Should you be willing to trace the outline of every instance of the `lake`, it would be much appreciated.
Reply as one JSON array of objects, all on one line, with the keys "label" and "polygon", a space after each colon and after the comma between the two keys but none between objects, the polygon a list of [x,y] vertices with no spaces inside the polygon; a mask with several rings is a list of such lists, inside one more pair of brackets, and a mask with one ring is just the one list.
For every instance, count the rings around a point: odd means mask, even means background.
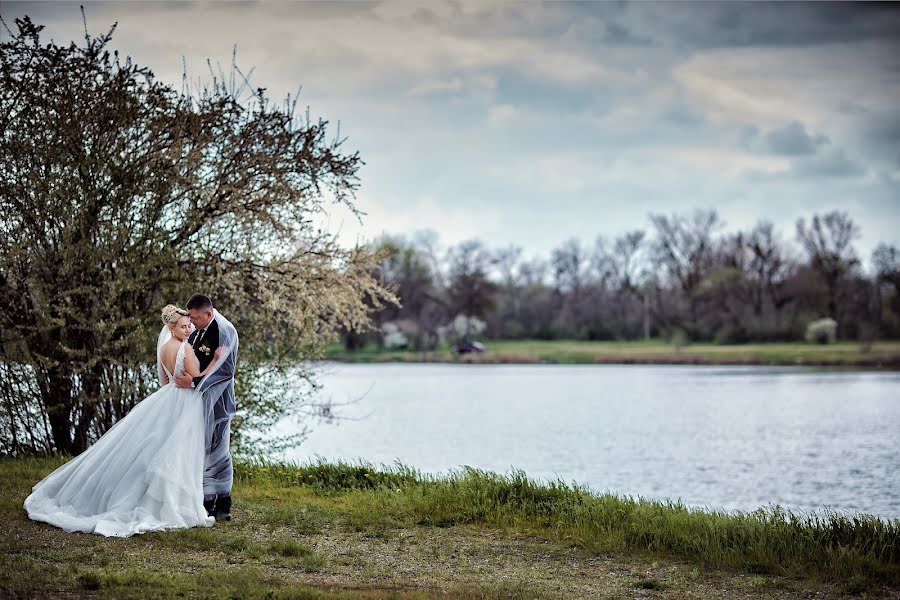
[{"label": "lake", "polygon": [[281,457],[305,462],[316,457],[391,465],[395,460],[433,474],[468,466],[505,473],[519,468],[535,479],[559,479],[588,485],[592,490],[657,499],[677,499],[696,507],[749,510],[775,503],[795,511],[839,510],[900,519],[900,373],[833,371],[799,368],[631,365],[583,365],[323,364],[320,376],[324,395],[343,405],[337,411],[348,418],[335,423],[315,423],[306,442]]}]

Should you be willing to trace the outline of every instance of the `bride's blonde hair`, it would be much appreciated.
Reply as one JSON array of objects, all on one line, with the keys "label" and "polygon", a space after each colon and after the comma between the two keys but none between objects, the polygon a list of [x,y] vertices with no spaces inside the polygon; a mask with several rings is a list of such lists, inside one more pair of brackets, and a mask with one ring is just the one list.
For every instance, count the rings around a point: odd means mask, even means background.
[{"label": "bride's blonde hair", "polygon": [[163,323],[167,325],[171,330],[174,326],[180,318],[189,314],[187,311],[169,303],[162,309],[161,316]]}]

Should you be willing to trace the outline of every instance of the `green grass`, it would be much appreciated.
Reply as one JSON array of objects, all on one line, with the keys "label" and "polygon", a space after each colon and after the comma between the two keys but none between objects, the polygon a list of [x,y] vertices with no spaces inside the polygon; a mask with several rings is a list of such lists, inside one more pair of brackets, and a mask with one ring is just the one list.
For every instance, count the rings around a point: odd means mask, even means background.
[{"label": "green grass", "polygon": [[634,584],[634,587],[639,589],[656,590],[662,590],[666,589],[666,585],[655,578],[640,580]]},{"label": "green grass", "polygon": [[886,521],[872,516],[836,514],[802,516],[775,508],[746,513],[722,513],[691,509],[676,502],[662,502],[593,493],[588,488],[559,481],[537,482],[519,470],[506,475],[470,468],[441,475],[422,475],[404,464],[380,470],[365,464],[319,462],[300,466],[260,463],[242,471],[239,480],[250,483],[263,482],[309,486],[322,495],[339,494],[365,525],[408,526],[416,524],[441,527],[472,523],[554,534],[594,552],[658,551],[709,566],[747,569],[756,572],[822,576],[841,579],[859,576],[900,585],[900,521]]},{"label": "green grass", "polygon": [[486,342],[488,351],[480,355],[469,355],[459,358],[453,356],[446,344],[434,352],[422,353],[410,351],[380,351],[373,346],[351,352],[344,351],[338,344],[329,348],[327,358],[334,360],[360,362],[382,362],[391,361],[406,362],[453,361],[503,363],[533,363],[537,362],[579,364],[614,363],[715,364],[810,365],[873,367],[900,369],[900,341],[888,341],[876,342],[866,349],[856,342],[842,342],[826,345],[799,343],[775,343],[724,345],[709,343],[693,343],[677,349],[663,339],[637,341],[519,340],[495,340]]},{"label": "green grass", "polygon": [[383,466],[322,461],[297,465],[253,461],[236,464],[234,521],[201,528],[152,533],[123,539],[69,533],[28,519],[21,505],[31,486],[62,462],[55,458],[0,458],[0,511],[4,534],[0,539],[0,597],[41,597],[62,595],[110,597],[359,598],[364,597],[429,598],[441,595],[484,598],[631,597],[638,590],[704,598],[725,595],[794,597],[863,594],[869,597],[895,597],[900,590],[900,522],[859,515],[802,516],[775,509],[733,514],[693,510],[679,504],[600,494],[560,481],[538,482],[518,470],[505,475],[468,468],[430,476],[403,465]]}]

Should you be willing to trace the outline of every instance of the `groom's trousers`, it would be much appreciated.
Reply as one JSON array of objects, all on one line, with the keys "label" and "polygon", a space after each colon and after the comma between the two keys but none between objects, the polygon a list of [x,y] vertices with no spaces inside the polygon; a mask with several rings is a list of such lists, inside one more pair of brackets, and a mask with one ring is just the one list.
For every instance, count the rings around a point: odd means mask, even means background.
[{"label": "groom's trousers", "polygon": [[[204,499],[209,500],[218,495],[230,495],[233,478],[233,466],[230,451],[230,417],[225,410],[224,403],[220,400],[213,406],[213,416],[216,424],[211,438],[210,445],[206,450],[206,462],[204,476]],[[211,465],[210,456],[216,456],[216,460]]]}]

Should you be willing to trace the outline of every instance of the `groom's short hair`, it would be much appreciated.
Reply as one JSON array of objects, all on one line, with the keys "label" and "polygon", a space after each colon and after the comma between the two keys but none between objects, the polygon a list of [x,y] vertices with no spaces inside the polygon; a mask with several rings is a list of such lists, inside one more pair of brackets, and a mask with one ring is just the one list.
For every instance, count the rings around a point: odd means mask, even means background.
[{"label": "groom's short hair", "polygon": [[187,304],[187,310],[205,310],[212,309],[212,301],[208,296],[201,294],[194,294],[189,300]]}]

